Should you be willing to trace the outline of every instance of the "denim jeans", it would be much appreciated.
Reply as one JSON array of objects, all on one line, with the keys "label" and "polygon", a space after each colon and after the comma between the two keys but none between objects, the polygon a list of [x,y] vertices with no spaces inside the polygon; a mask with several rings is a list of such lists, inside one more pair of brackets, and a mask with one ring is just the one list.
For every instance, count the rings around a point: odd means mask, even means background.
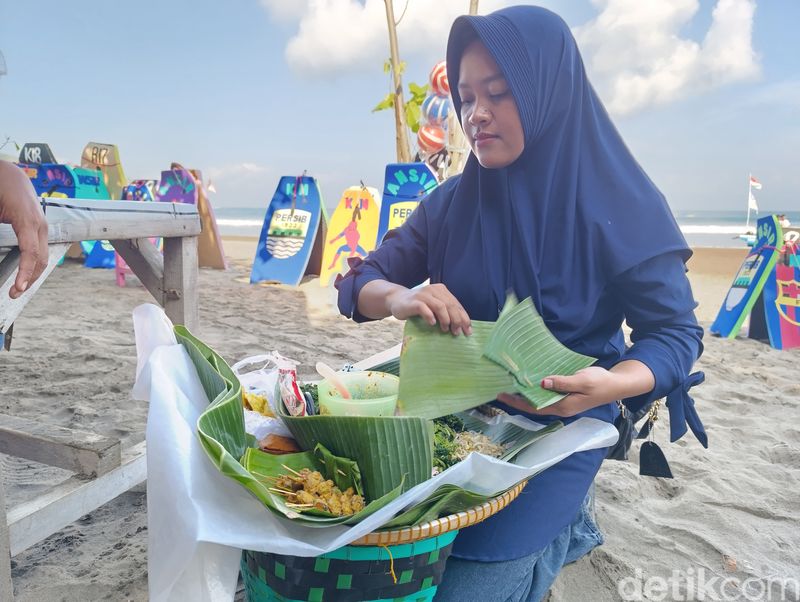
[{"label": "denim jeans", "polygon": [[482,562],[463,560],[451,557],[448,561],[443,579],[435,597],[435,602],[539,602],[550,588],[563,566],[577,560],[602,543],[603,539],[594,521],[594,485],[592,485],[574,521],[563,529],[550,544],[538,552],[515,560],[496,562]]}]

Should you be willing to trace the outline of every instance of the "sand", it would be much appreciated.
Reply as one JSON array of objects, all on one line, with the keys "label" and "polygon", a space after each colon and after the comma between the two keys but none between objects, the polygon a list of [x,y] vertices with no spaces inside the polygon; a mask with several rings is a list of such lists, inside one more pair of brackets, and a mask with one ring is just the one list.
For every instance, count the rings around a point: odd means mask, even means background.
[{"label": "sand", "polygon": [[[673,570],[683,571],[676,593],[702,570],[709,576],[798,579],[800,501],[800,435],[796,423],[800,380],[793,371],[800,360],[798,351],[779,352],[751,339],[723,340],[706,336],[706,352],[696,367],[706,372],[708,382],[696,390],[695,399],[708,430],[712,447],[706,451],[690,436],[670,446],[666,419],[657,426],[654,436],[670,460],[675,480],[638,477],[638,442],[629,462],[606,462],[597,480],[597,515],[607,543],[563,572],[551,592],[550,601],[618,600],[617,582],[627,577],[670,577]],[[17,321],[12,353],[0,355],[1,411],[118,438],[128,447],[144,439],[147,404],[128,399],[136,362],[130,310],[151,298],[134,278],[124,290],[116,287],[110,271],[84,269],[79,263],[69,262],[54,272]],[[249,266],[256,245],[253,239],[225,238],[225,248],[234,266],[227,272],[200,270],[201,325],[197,334],[231,361],[273,349],[302,362],[301,376],[311,376],[310,367],[319,359],[337,367],[386,348],[399,340],[403,324],[393,319],[359,326],[335,314],[332,294],[312,279],[298,287],[248,284]],[[147,600],[146,550],[147,535],[145,486],[140,486],[13,558],[13,577],[18,601]],[[745,251],[702,248],[688,264],[701,322],[710,324]],[[0,455],[9,506],[31,498],[69,474],[25,460]],[[649,600],[676,598],[660,597],[651,588]]]}]

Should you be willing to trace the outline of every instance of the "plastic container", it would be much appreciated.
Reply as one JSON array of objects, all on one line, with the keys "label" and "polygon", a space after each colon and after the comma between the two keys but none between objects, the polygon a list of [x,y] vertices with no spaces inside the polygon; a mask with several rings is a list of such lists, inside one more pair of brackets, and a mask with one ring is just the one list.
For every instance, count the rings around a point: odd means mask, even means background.
[{"label": "plastic container", "polygon": [[399,385],[399,378],[394,375],[382,372],[370,371],[336,373],[354,398],[349,400],[343,398],[333,385],[325,379],[318,383],[319,413],[338,416],[393,416],[396,408]]}]

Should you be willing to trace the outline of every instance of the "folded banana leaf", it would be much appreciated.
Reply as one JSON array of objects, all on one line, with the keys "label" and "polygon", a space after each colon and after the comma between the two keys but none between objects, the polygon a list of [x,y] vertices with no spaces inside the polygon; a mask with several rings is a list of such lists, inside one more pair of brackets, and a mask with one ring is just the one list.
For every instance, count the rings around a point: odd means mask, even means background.
[{"label": "folded banana leaf", "polygon": [[417,318],[407,320],[404,330],[402,351],[400,357],[398,408],[403,415],[434,418],[463,411],[493,400],[501,393],[520,393],[536,408],[545,407],[563,398],[565,394],[542,389],[539,383],[542,377],[550,375],[570,375],[594,363],[595,359],[575,353],[563,346],[549,331],[529,298],[519,304],[511,296],[496,322],[472,321],[473,334],[469,336],[454,336]]},{"label": "folded banana leaf", "polygon": [[385,530],[422,524],[436,519],[473,508],[495,498],[505,492],[500,492],[488,496],[472,492],[451,484],[447,484],[438,488],[426,499],[382,526],[380,530]]},{"label": "folded banana leaf", "polygon": [[541,388],[540,382],[544,377],[552,375],[570,375],[593,364],[596,359],[573,352],[558,341],[546,326],[530,298],[516,304],[514,298],[509,298],[495,326],[492,330],[483,352],[486,357],[502,366],[514,376],[518,391],[537,409],[543,408],[563,398],[564,394]]},{"label": "folded banana leaf", "polygon": [[[383,496],[368,503],[361,511],[350,516],[339,517],[323,511],[311,508],[301,513],[287,506],[285,498],[280,494],[270,491],[273,486],[273,479],[281,475],[290,474],[292,470],[300,472],[303,468],[325,472],[334,456],[325,450],[316,449],[314,453],[304,452],[293,454],[275,455],[266,453],[256,448],[248,448],[242,459],[242,466],[257,480],[259,487],[255,490],[251,489],[264,504],[272,510],[307,526],[322,527],[337,525],[354,525],[392,501],[402,494],[404,487],[402,480],[394,489]],[[351,486],[358,491],[360,487],[353,479],[355,474],[351,473],[343,479],[341,474],[336,486],[343,490]],[[348,463],[347,459],[339,458],[332,460],[340,465]],[[325,458],[326,464],[321,463],[320,458]]]},{"label": "folded banana leaf", "polygon": [[336,455],[357,461],[361,474],[365,494],[368,499],[377,499],[396,488],[397,484],[404,480],[408,489],[430,478],[433,464],[433,424],[423,418],[410,416],[369,417],[321,415],[294,417],[283,411],[281,417],[302,449],[314,449],[319,443]]}]

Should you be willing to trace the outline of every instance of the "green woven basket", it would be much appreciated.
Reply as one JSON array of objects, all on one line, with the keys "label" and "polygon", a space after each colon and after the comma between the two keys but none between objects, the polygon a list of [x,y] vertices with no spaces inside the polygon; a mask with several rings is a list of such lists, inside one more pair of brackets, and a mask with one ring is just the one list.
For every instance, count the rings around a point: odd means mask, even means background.
[{"label": "green woven basket", "polygon": [[389,546],[347,546],[318,557],[298,557],[244,550],[241,563],[241,571],[249,602],[431,602],[443,575],[447,559],[458,531],[454,530],[438,536],[405,544]]}]

